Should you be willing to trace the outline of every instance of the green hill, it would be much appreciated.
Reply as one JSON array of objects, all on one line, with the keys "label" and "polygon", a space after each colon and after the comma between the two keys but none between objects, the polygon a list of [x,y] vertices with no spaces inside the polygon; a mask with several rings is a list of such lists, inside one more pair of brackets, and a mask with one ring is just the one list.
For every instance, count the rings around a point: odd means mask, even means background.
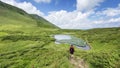
[{"label": "green hill", "polygon": [[52,24],[43,18],[39,16],[35,15],[33,15],[29,14],[22,10],[18,8],[4,3],[0,1],[0,20],[1,18],[0,23],[0,27],[4,27],[2,28],[9,27],[7,28],[11,27],[15,28],[28,27],[35,27],[38,26],[36,27],[50,28],[58,28],[58,27]]},{"label": "green hill", "polygon": [[58,28],[58,27],[48,21],[41,17],[35,14],[30,14],[31,17],[36,20],[38,26],[43,27],[54,28]]}]

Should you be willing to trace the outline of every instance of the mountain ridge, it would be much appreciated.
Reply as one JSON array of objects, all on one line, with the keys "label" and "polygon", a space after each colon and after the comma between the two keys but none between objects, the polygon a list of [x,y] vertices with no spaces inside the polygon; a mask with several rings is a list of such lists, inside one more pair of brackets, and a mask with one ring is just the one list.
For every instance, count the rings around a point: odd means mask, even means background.
[{"label": "mountain ridge", "polygon": [[[43,17],[33,14],[29,14],[23,10],[17,7],[4,3],[0,1],[0,10],[1,16],[0,16],[2,20],[3,18],[3,21],[0,21],[0,24],[2,22],[6,22],[10,24],[11,20],[14,21],[16,21],[17,24],[17,21],[22,21],[19,23],[24,23],[25,22],[26,24],[26,21],[29,25],[28,21],[29,22],[33,24],[38,26],[36,27],[50,28],[58,28],[56,29],[60,28],[58,27],[45,19]],[[36,15],[37,17],[38,18],[35,17]],[[8,21],[7,19],[8,17]],[[7,20],[4,20],[5,19]]]}]

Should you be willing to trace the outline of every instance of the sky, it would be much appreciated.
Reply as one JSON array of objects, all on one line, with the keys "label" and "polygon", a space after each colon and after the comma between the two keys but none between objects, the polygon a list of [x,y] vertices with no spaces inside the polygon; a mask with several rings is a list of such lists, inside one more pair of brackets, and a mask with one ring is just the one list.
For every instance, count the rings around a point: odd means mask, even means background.
[{"label": "sky", "polygon": [[1,1],[12,5],[22,9],[28,13],[31,14],[36,14],[43,17],[44,18],[63,29],[84,29],[99,28],[103,28],[116,27],[120,27],[120,0],[0,0]]}]

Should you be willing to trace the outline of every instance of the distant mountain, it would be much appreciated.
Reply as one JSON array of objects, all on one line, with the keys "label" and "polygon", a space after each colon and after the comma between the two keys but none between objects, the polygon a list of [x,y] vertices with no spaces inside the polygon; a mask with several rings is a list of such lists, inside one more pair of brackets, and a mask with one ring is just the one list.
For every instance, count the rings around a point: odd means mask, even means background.
[{"label": "distant mountain", "polygon": [[30,26],[28,27],[33,26],[34,26],[46,28],[60,28],[56,26],[45,19],[37,15],[33,14],[29,14],[27,13],[23,10],[14,6],[4,3],[0,1],[0,20],[1,18],[0,22],[0,26],[10,25],[15,26],[13,25],[18,26]]},{"label": "distant mountain", "polygon": [[58,28],[58,27],[48,21],[42,17],[39,16],[35,14],[30,14],[31,17],[36,20],[38,26],[45,27],[49,27]]}]

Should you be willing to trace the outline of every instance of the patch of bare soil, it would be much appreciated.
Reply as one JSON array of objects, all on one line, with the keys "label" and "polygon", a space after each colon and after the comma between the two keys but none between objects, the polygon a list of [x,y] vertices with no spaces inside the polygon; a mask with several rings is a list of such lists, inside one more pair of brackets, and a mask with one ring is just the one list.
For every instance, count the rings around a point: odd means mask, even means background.
[{"label": "patch of bare soil", "polygon": [[86,64],[84,60],[74,56],[75,55],[71,55],[70,58],[70,63],[74,65],[75,67],[76,68],[89,68],[87,64]]}]

